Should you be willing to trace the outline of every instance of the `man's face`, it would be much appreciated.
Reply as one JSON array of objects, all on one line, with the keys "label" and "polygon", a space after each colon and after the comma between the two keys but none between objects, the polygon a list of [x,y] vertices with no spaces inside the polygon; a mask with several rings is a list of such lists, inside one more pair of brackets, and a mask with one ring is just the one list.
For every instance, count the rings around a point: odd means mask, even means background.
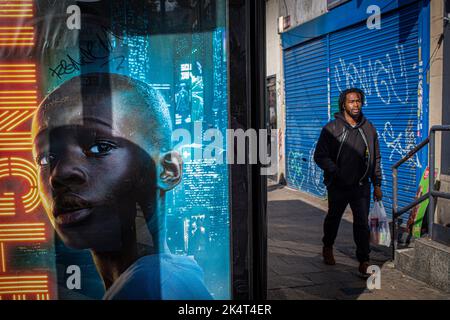
[{"label": "man's face", "polygon": [[360,94],[358,93],[351,92],[346,95],[345,103],[344,106],[345,112],[353,118],[356,119],[360,116],[361,112],[362,104],[362,100]]},{"label": "man's face", "polygon": [[114,251],[121,247],[124,235],[134,231],[134,220],[136,213],[136,204],[139,200],[139,192],[144,192],[148,198],[155,194],[154,167],[149,165],[151,158],[135,144],[124,138],[133,130],[116,118],[110,116],[113,109],[110,105],[112,99],[100,99],[96,97],[87,99],[83,104],[69,100],[63,104],[55,104],[40,114],[41,125],[34,143],[34,152],[39,170],[39,188],[43,204],[51,222],[58,234],[68,246],[81,249],[90,248],[100,251]]}]

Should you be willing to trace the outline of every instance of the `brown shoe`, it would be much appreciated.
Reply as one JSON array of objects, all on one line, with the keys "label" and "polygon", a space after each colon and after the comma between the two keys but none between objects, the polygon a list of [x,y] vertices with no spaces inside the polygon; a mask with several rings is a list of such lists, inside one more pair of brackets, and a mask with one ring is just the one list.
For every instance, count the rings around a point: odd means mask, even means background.
[{"label": "brown shoe", "polygon": [[359,268],[358,269],[361,275],[365,277],[369,277],[370,276],[367,272],[368,267],[370,266],[369,262],[365,261],[367,262],[360,262]]},{"label": "brown shoe", "polygon": [[333,253],[333,248],[331,247],[323,247],[323,252],[322,254],[324,259],[324,263],[328,265],[334,265],[336,264]]}]

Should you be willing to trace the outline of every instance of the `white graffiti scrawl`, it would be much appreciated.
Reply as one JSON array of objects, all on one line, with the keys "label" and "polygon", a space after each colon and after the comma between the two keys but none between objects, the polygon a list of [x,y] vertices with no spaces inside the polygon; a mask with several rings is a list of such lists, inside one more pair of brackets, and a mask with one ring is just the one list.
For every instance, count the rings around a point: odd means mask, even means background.
[{"label": "white graffiti scrawl", "polygon": [[[416,142],[413,124],[410,120],[404,132],[396,133],[393,126],[390,122],[386,122],[384,126],[384,130],[382,134],[383,140],[391,151],[389,159],[392,162],[394,155],[400,155],[399,159],[405,156],[416,146]],[[417,153],[413,158],[409,159],[407,163],[411,166],[416,166],[420,169],[422,166]]]},{"label": "white graffiti scrawl", "polygon": [[[372,59],[364,60],[360,54],[358,57],[358,62],[351,62],[339,57],[339,62],[334,67],[334,75],[337,87],[340,92],[349,87],[360,87],[368,96],[377,95],[384,104],[388,105],[394,102],[405,104],[409,102],[410,89],[409,87],[407,69],[405,63],[404,47],[400,45],[396,45],[396,53],[391,58],[391,54],[387,53],[382,58],[373,60]],[[399,61],[399,69],[394,68],[395,64],[391,61]],[[397,93],[397,88],[402,87],[402,94]],[[410,67],[416,69],[416,64]]]},{"label": "white graffiti scrawl", "polygon": [[326,196],[326,188],[323,182],[323,172],[316,164],[314,160],[314,153],[316,146],[317,142],[315,142],[311,148],[308,153],[308,158],[304,157],[304,154],[300,152],[290,151],[288,157],[288,164],[289,176],[293,185],[298,188],[304,189],[305,185],[311,187],[311,191],[321,196]]}]

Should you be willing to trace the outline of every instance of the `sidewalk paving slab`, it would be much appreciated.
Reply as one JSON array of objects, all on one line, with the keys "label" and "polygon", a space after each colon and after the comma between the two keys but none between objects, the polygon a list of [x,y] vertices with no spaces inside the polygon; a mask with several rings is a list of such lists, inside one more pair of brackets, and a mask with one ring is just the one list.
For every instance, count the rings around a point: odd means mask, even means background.
[{"label": "sidewalk paving slab", "polygon": [[381,267],[381,290],[368,290],[366,286],[366,280],[359,275],[357,270],[358,266],[355,255],[355,246],[353,242],[352,219],[351,211],[347,210],[341,222],[340,228],[335,245],[335,256],[337,264],[333,266],[325,265],[322,260],[322,226],[327,208],[327,202],[310,195],[289,188],[276,185],[270,185],[268,195],[268,298],[295,300],[304,299],[373,300],[411,299],[416,300],[441,299],[450,300],[450,295],[431,287],[396,270],[390,260],[390,249],[383,247],[373,247],[371,254],[371,262]]}]

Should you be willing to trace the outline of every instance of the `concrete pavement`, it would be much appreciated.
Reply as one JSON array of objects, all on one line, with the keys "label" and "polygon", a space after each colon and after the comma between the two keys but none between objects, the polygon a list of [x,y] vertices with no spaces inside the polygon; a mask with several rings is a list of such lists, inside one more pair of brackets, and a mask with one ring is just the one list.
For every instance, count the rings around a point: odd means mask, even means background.
[{"label": "concrete pavement", "polygon": [[367,300],[374,299],[378,300],[401,299],[450,299],[449,295],[430,287],[423,283],[407,276],[395,269],[390,261],[390,249],[382,247],[372,248],[371,262],[381,267],[381,289],[370,291],[366,288],[366,280],[360,277],[357,270],[358,264],[355,255],[355,246],[353,240],[351,212],[347,210],[341,223],[335,246],[335,256],[337,263],[334,267],[323,264],[321,255],[322,245],[321,241],[323,220],[326,214],[327,203],[304,193],[277,185],[268,185],[268,299],[334,299]]}]

